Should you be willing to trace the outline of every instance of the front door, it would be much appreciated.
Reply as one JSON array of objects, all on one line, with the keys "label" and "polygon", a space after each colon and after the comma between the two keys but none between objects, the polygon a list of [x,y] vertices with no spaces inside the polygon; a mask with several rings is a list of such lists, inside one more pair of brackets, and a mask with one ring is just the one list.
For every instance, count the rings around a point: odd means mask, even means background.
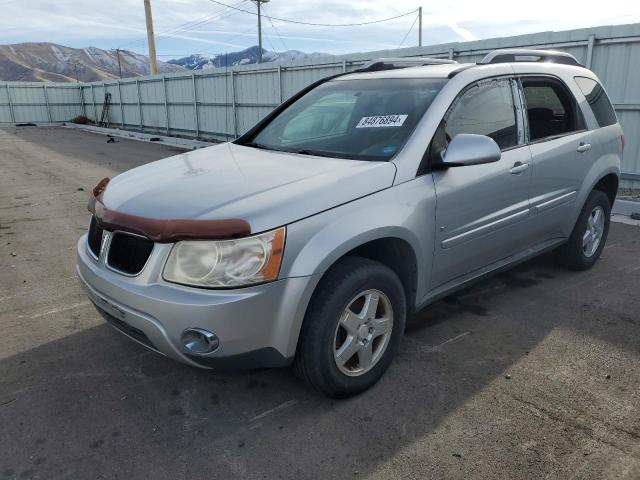
[{"label": "front door", "polygon": [[440,127],[442,131],[435,134],[432,144],[440,139],[446,143],[461,132],[486,135],[494,139],[501,149],[503,157],[497,162],[472,166],[454,167],[433,172],[437,199],[436,212],[436,237],[433,266],[430,288],[435,288],[525,249],[528,244],[529,186],[531,176],[529,147],[525,144],[520,109],[514,107],[515,81],[507,78],[484,80],[463,91],[450,109]]}]

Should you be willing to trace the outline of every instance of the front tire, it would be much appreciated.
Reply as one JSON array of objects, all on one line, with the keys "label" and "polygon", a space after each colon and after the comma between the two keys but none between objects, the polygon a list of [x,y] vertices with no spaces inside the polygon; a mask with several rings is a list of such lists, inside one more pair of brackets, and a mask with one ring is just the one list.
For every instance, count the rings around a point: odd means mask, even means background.
[{"label": "front tire", "polygon": [[325,274],[308,306],[301,332],[294,366],[298,374],[319,391],[333,398],[343,398],[362,392],[376,383],[387,369],[396,353],[404,331],[406,316],[406,303],[404,289],[396,274],[383,264],[363,257],[344,257]]},{"label": "front tire", "polygon": [[571,235],[567,243],[554,251],[557,261],[564,266],[573,270],[586,270],[594,265],[603,251],[609,231],[611,207],[608,196],[602,191],[594,190],[589,195],[575,225]]}]

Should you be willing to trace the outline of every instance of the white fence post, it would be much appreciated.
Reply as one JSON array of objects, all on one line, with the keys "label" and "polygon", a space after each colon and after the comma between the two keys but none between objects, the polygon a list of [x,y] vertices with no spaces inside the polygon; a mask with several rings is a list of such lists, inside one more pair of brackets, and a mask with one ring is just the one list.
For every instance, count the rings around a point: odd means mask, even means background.
[{"label": "white fence post", "polygon": [[168,105],[167,95],[166,80],[164,76],[162,78],[164,97],[165,118],[166,120],[166,135],[168,136],[170,132],[169,116]]},{"label": "white fence post", "polygon": [[198,106],[196,85],[195,74],[192,74],[192,80],[193,98],[194,114],[195,126],[196,138],[199,138],[200,135],[199,122]]},{"label": "white fence post", "polygon": [[278,102],[282,104],[283,99],[282,84],[282,70],[281,65],[278,65],[278,71],[277,69],[278,75]]},{"label": "white fence post", "polygon": [[86,111],[84,99],[84,87],[81,85],[79,85],[78,89],[80,104],[80,114],[86,117]]},{"label": "white fence post", "polygon": [[588,37],[587,51],[586,56],[585,66],[587,69],[591,69],[595,39],[595,35],[591,33]]},{"label": "white fence post", "polygon": [[119,102],[121,117],[121,127],[124,128],[125,124],[124,112],[122,95],[120,79],[117,83],[118,88],[119,98]]},{"label": "white fence post", "polygon": [[144,130],[143,117],[143,110],[141,101],[140,88],[139,81],[136,79],[135,81],[137,93],[137,101],[139,113],[139,123],[140,129],[143,133]]},{"label": "white fence post", "polygon": [[48,97],[47,89],[47,85],[45,84],[44,83],[43,88],[43,89],[47,113],[48,122],[50,123],[52,122],[52,118],[50,109],[50,105]]},{"label": "white fence post", "polygon": [[11,123],[15,123],[15,116],[11,99],[11,96],[9,84],[7,82],[6,86],[7,92],[7,96],[10,114]]},{"label": "white fence post", "polygon": [[238,131],[236,105],[235,79],[234,72],[235,71],[231,70],[231,78],[232,100],[232,104],[233,124],[234,138],[238,138]]},{"label": "white fence post", "polygon": [[94,120],[96,124],[98,121],[98,117],[96,103],[95,95],[94,86],[92,83],[91,86],[92,98],[94,114]]}]

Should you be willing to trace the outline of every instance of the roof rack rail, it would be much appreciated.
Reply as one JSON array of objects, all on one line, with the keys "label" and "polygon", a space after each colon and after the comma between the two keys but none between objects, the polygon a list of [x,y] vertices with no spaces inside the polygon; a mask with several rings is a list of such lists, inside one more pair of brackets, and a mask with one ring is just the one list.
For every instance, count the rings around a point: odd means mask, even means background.
[{"label": "roof rack rail", "polygon": [[398,69],[412,67],[432,65],[451,64],[458,64],[455,60],[431,58],[427,57],[399,57],[395,58],[380,58],[371,60],[354,72],[368,72],[388,70]]},{"label": "roof rack rail", "polygon": [[515,62],[544,62],[561,64],[578,66],[582,66],[573,55],[565,52],[549,50],[521,49],[501,49],[492,51],[481,60],[480,64],[508,63]]}]

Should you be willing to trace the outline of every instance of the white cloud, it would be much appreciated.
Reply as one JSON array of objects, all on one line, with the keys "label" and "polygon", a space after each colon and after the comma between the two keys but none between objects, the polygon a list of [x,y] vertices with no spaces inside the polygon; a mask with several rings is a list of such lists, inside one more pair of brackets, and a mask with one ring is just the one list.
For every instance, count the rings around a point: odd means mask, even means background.
[{"label": "white cloud", "polygon": [[[527,5],[509,0],[443,0],[432,3],[424,2],[424,35],[429,43],[511,35],[544,30],[559,30],[607,24],[640,22],[640,3],[627,0],[609,0],[604,8],[601,0],[538,0]],[[51,41],[74,46],[96,44],[104,48],[133,44],[132,48],[145,51],[145,29],[143,3],[139,0],[56,0],[29,0],[4,3],[0,17],[1,43],[15,43],[25,41]],[[257,21],[255,16],[230,10],[205,0],[152,0],[156,33],[161,34],[188,22],[193,22],[188,30],[172,34],[172,38],[162,38],[158,45],[159,51],[197,51],[200,44],[237,49],[255,43],[255,31],[251,31],[251,25]],[[359,27],[339,28],[306,26],[273,21],[288,48],[336,53],[395,47],[407,32],[415,17],[409,16],[391,22]],[[321,23],[347,23],[368,21],[392,16],[416,9],[423,0],[310,0],[301,1],[273,0],[265,6],[266,13],[274,16]],[[282,45],[269,21],[263,21],[265,44]],[[248,10],[254,11],[255,4],[247,0],[221,0]],[[415,44],[418,36],[414,28],[404,45]]]}]

